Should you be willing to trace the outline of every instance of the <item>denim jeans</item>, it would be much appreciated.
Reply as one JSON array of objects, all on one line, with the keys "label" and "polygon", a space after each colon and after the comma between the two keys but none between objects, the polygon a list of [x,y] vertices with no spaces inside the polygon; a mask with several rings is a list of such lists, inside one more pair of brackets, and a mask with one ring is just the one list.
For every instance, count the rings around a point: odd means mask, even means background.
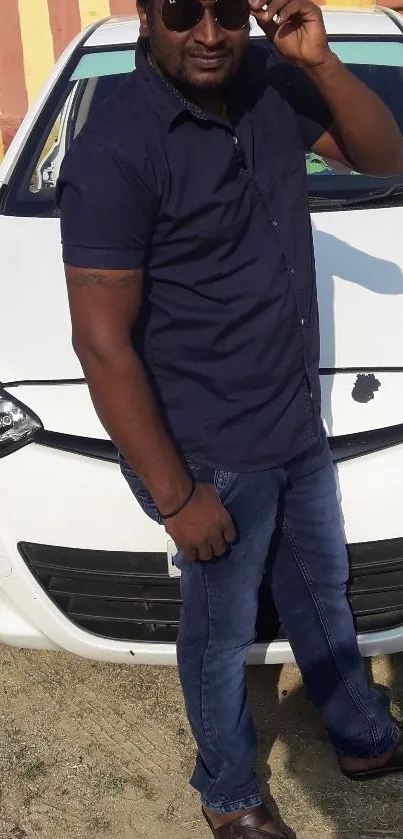
[{"label": "denim jeans", "polygon": [[[352,615],[346,595],[349,567],[341,526],[334,473],[328,445],[324,433],[316,444],[305,453],[281,467],[259,472],[234,474],[200,464],[189,463],[197,480],[214,483],[220,498],[234,519],[238,533],[237,541],[224,556],[206,563],[186,563],[178,556],[183,604],[177,648],[179,672],[189,721],[198,747],[196,766],[191,783],[199,792],[205,807],[217,812],[238,811],[262,803],[255,772],[256,756],[256,738],[245,687],[244,670],[247,651],[254,642],[259,591],[263,578],[270,584],[274,601],[299,667],[309,696],[319,711],[335,749],[340,754],[361,757],[382,756],[398,738],[398,729],[390,718],[383,694],[368,686],[363,663],[358,648]],[[138,480],[123,463],[124,476],[138,496]],[[143,507],[155,518],[151,499],[146,504],[143,490]]]}]

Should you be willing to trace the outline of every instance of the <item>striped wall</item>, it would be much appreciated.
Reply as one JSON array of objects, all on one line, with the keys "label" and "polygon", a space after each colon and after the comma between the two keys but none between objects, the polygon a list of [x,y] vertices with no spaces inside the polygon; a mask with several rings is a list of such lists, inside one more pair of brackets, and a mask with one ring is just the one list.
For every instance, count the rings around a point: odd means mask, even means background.
[{"label": "striped wall", "polygon": [[115,14],[133,14],[135,10],[135,0],[0,0],[0,159],[8,146],[27,109],[47,76],[53,64],[69,41],[83,28],[99,19]]},{"label": "striped wall", "polygon": [[[8,146],[28,107],[48,74],[55,59],[59,57],[66,44],[83,28],[99,19],[112,15],[134,14],[135,10],[135,0],[0,0],[0,159]],[[378,4],[403,11],[403,0],[378,0]],[[352,4],[372,5],[373,0],[338,0],[344,5]]]}]

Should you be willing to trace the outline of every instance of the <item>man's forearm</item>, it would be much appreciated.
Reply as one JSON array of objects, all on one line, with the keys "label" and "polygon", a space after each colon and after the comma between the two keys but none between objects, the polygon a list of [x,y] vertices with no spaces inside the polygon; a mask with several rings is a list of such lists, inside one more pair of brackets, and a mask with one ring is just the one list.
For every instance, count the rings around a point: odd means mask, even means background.
[{"label": "man's forearm", "polygon": [[190,479],[164,425],[156,404],[143,365],[129,345],[125,350],[103,357],[102,353],[86,348],[78,352],[86,377],[92,399],[99,418],[113,441],[149,491],[161,512],[169,512],[181,504],[189,489]]},{"label": "man's forearm", "polygon": [[330,54],[327,62],[317,67],[302,68],[321,93],[329,107],[334,118],[334,122],[341,136],[349,158],[358,171],[381,176],[403,173],[403,140],[400,130],[389,109],[375,93],[358,79],[335,55]]}]

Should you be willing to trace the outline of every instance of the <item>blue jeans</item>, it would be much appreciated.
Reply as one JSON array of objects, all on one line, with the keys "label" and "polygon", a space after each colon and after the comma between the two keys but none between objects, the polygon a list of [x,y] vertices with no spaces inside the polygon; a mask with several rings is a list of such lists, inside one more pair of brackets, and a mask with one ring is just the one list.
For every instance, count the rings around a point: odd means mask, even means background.
[{"label": "blue jeans", "polygon": [[[382,693],[368,686],[363,663],[358,649],[352,614],[346,596],[349,567],[341,526],[334,473],[327,441],[324,434],[310,450],[281,467],[254,473],[233,474],[199,464],[190,464],[197,480],[215,483],[218,494],[236,523],[238,539],[223,557],[204,563],[186,563],[179,557],[183,604],[177,648],[179,672],[189,721],[198,746],[196,766],[191,783],[200,794],[204,805],[215,812],[234,812],[260,804],[261,799],[255,774],[256,738],[245,687],[244,670],[246,655],[255,638],[259,588],[264,577],[270,583],[274,601],[299,667],[309,696],[319,711],[335,749],[340,754],[360,757],[381,756],[397,741],[399,731],[391,720]],[[122,470],[134,491],[133,476]],[[147,513],[153,515],[152,505],[146,504]]]}]

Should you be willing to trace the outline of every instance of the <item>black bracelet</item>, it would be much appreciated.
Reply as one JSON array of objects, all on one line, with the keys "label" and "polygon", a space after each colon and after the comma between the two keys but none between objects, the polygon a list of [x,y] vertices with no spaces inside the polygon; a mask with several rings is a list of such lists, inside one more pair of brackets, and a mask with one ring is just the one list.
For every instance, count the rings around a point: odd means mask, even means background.
[{"label": "black bracelet", "polygon": [[195,492],[196,488],[196,483],[192,477],[192,482],[190,491],[188,495],[180,506],[173,511],[168,514],[164,515],[160,512],[159,513],[162,520],[170,519],[174,517],[183,511],[192,498]]}]

